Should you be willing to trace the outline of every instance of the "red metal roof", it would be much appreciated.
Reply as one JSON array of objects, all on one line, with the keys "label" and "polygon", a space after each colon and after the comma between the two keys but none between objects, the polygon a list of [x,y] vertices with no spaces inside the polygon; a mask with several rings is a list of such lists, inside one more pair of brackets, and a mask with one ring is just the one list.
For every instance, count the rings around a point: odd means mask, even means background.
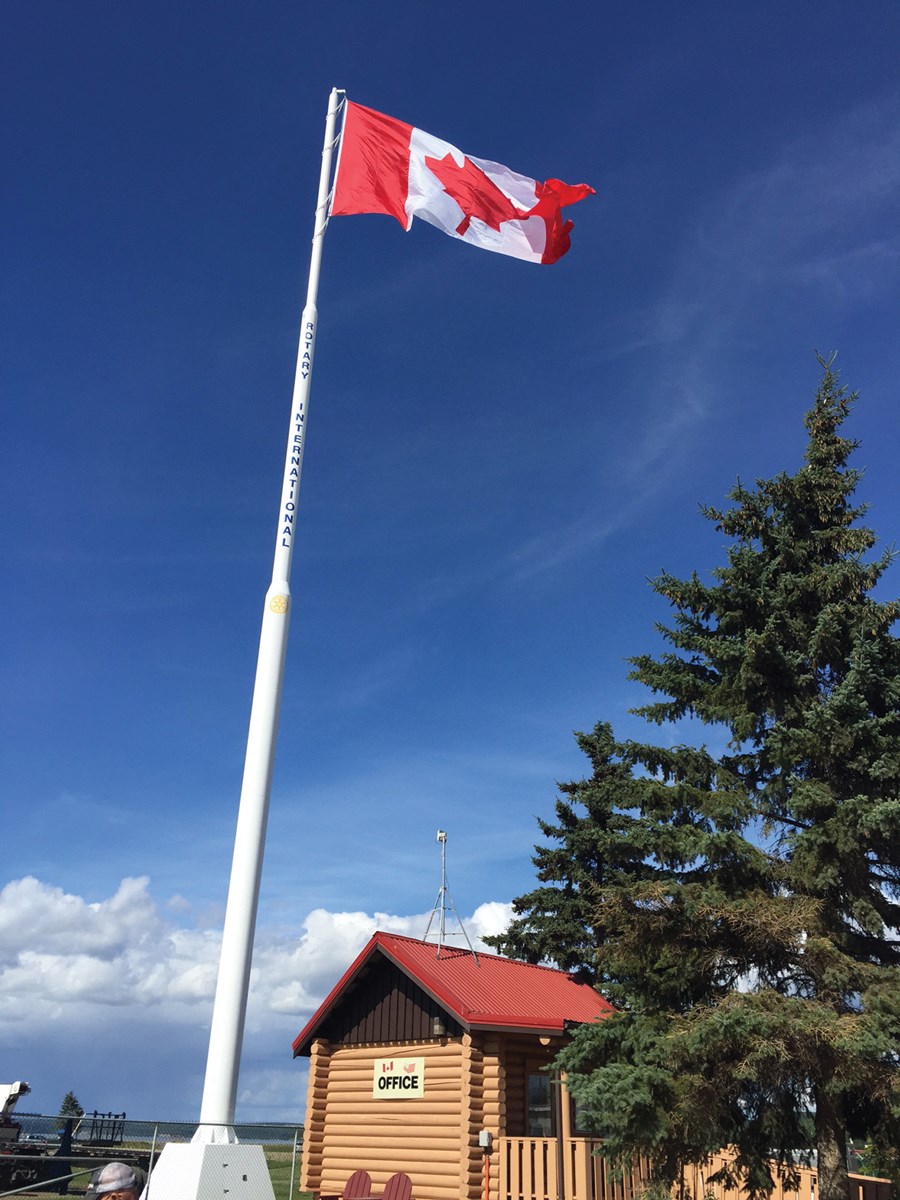
[{"label": "red metal roof", "polygon": [[377,931],[293,1043],[295,1056],[305,1051],[321,1021],[335,1008],[358,973],[375,954],[383,955],[441,1004],[467,1029],[521,1030],[546,1035],[561,1035],[567,1022],[590,1023],[611,1014],[613,1007],[588,985],[579,983],[562,971],[496,956],[442,946],[439,955],[436,943]]}]

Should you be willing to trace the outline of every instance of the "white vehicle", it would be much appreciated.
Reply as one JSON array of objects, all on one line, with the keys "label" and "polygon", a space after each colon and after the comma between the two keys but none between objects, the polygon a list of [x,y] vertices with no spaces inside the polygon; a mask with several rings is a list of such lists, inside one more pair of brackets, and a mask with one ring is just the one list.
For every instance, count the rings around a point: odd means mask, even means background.
[{"label": "white vehicle", "polygon": [[12,1113],[19,1099],[30,1092],[30,1084],[20,1081],[9,1084],[0,1084],[0,1142],[10,1143],[18,1141],[21,1129],[20,1125],[12,1119]]}]

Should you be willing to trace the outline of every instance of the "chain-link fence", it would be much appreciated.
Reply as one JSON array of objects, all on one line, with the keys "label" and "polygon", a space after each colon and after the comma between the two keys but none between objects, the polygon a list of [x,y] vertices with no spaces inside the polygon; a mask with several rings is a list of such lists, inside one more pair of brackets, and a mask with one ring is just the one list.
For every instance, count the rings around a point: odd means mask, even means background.
[{"label": "chain-link fence", "polygon": [[[110,1161],[126,1162],[146,1178],[166,1144],[191,1142],[198,1128],[197,1122],[141,1121],[126,1118],[125,1114],[93,1113],[77,1118],[15,1112],[14,1122],[0,1128],[0,1196],[66,1196],[81,1200],[94,1172]],[[298,1125],[237,1123],[233,1127],[240,1143],[263,1146],[276,1200],[297,1200],[303,1128]]]}]

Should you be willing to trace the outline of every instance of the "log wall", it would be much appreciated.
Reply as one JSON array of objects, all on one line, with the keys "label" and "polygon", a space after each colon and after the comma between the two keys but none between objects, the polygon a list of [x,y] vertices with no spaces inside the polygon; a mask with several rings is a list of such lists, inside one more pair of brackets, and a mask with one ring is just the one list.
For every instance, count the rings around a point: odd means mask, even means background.
[{"label": "log wall", "polygon": [[[477,1145],[477,1134],[482,1129],[490,1130],[496,1147],[499,1138],[505,1133],[507,1105],[506,1094],[506,1074],[502,1050],[504,1045],[499,1035],[482,1035],[478,1042],[480,1057],[481,1093],[472,1097],[472,1119]],[[490,1200],[500,1200],[500,1182],[496,1166],[497,1162],[496,1153],[492,1151],[487,1164],[482,1150],[478,1148],[479,1188],[470,1192],[470,1200],[478,1200],[478,1196]]]},{"label": "log wall", "polygon": [[[414,1200],[505,1200],[497,1145],[512,1129],[524,1131],[526,1120],[526,1070],[549,1063],[558,1048],[521,1035],[465,1034],[461,1036],[396,1043],[372,1042],[359,1045],[333,1045],[320,1037],[311,1046],[307,1107],[300,1189],[324,1196],[339,1196],[349,1176],[359,1168],[369,1171],[377,1195],[391,1174],[401,1170],[412,1178]],[[412,1099],[374,1099],[371,1092],[374,1062],[389,1056],[425,1058],[425,1095]],[[494,1152],[487,1156],[479,1144],[479,1132],[487,1128],[494,1138]]]},{"label": "log wall", "polygon": [[[473,1064],[472,1045],[467,1037],[390,1045],[380,1044],[332,1047],[320,1039],[312,1047],[300,1189],[328,1196],[339,1196],[349,1176],[360,1167],[370,1172],[374,1192],[380,1194],[389,1177],[400,1170],[411,1177],[415,1200],[468,1200],[473,1168],[471,1149],[471,1125],[464,1082],[481,1072],[480,1058]],[[374,1061],[391,1056],[425,1059],[425,1093],[422,1098],[374,1099],[371,1093]]]}]

